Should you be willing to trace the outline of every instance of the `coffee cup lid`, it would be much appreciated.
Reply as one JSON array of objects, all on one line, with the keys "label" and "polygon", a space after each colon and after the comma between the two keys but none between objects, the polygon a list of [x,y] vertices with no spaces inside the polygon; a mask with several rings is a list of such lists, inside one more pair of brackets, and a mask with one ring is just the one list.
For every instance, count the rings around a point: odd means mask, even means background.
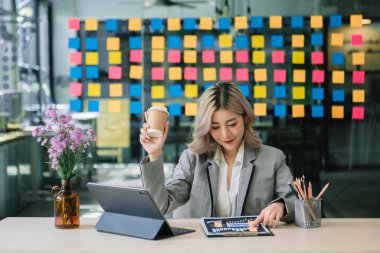
[{"label": "coffee cup lid", "polygon": [[151,106],[148,110],[148,111],[153,110],[159,110],[164,112],[168,114],[169,115],[167,108],[163,106]]}]

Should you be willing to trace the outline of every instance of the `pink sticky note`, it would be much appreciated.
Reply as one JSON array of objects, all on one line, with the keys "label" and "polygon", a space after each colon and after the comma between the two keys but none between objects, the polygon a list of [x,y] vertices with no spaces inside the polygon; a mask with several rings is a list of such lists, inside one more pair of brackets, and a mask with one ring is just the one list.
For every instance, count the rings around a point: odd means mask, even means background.
[{"label": "pink sticky note", "polygon": [[364,84],[365,82],[365,71],[353,71],[352,78],[352,82],[355,84]]},{"label": "pink sticky note", "polygon": [[68,29],[73,30],[78,30],[76,31],[80,30],[80,22],[79,18],[70,18],[68,21]]},{"label": "pink sticky note", "polygon": [[222,81],[231,81],[232,79],[232,68],[220,68],[219,73],[219,79]]},{"label": "pink sticky note", "polygon": [[286,81],[286,70],[284,69],[275,69],[274,72],[274,82],[285,83]]},{"label": "pink sticky note", "polygon": [[353,106],[352,109],[352,119],[356,119],[363,120],[364,118],[365,108],[363,107],[357,106]]},{"label": "pink sticky note", "polygon": [[71,52],[70,55],[70,63],[79,65],[82,64],[82,53],[80,52]]},{"label": "pink sticky note", "polygon": [[361,46],[363,43],[363,38],[362,34],[353,34],[351,38],[351,44],[354,46]]},{"label": "pink sticky note", "polygon": [[119,66],[110,66],[109,69],[109,79],[121,79],[122,75],[122,68]]},{"label": "pink sticky note", "polygon": [[203,51],[202,52],[202,63],[214,63],[215,61],[215,51],[209,50],[205,50]]},{"label": "pink sticky note", "polygon": [[272,53],[272,63],[284,63],[285,54],[284,51],[280,50],[273,50]]},{"label": "pink sticky note", "polygon": [[75,96],[81,96],[82,94],[82,84],[77,82],[70,82],[69,87],[69,94]]},{"label": "pink sticky note", "polygon": [[239,81],[249,81],[249,72],[248,68],[237,68],[236,71],[236,80]]},{"label": "pink sticky note", "polygon": [[325,75],[324,70],[313,70],[312,73],[312,82],[315,83],[324,83],[325,81]]},{"label": "pink sticky note", "polygon": [[311,55],[311,60],[312,64],[324,64],[324,53],[322,52],[312,52]]},{"label": "pink sticky note", "polygon": [[165,78],[165,69],[162,67],[152,67],[151,74],[152,75],[151,79],[154,80],[164,80]]},{"label": "pink sticky note", "polygon": [[130,62],[142,62],[143,54],[142,55],[142,50],[130,50]]},{"label": "pink sticky note", "polygon": [[237,50],[239,51],[236,51],[236,62],[239,63],[248,63],[249,59],[249,55],[248,51],[241,50]]},{"label": "pink sticky note", "polygon": [[197,80],[197,68],[195,67],[185,67],[184,70],[184,79],[187,80]]},{"label": "pink sticky note", "polygon": [[168,53],[168,62],[171,63],[180,63],[181,61],[181,51],[179,50],[169,50]]}]

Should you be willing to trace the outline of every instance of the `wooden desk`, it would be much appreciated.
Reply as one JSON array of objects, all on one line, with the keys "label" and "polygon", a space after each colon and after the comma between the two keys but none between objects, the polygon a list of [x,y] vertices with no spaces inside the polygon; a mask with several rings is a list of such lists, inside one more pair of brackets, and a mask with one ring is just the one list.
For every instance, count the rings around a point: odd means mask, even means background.
[{"label": "wooden desk", "polygon": [[299,228],[292,224],[282,225],[273,230],[275,236],[265,237],[255,237],[207,238],[200,227],[198,219],[176,220],[169,220],[170,224],[180,227],[195,229],[196,232],[162,240],[154,241],[98,232],[93,228],[98,219],[81,219],[81,228],[72,230],[62,230],[53,228],[53,218],[8,218],[0,222],[0,253],[33,252],[42,253],[46,252],[53,253],[102,252],[142,252],[146,253],[155,252],[167,253],[172,252],[178,253],[183,252],[213,252],[217,253],[226,252],[232,253],[243,252],[303,252],[380,252],[380,219],[323,219],[321,228],[305,229]]}]

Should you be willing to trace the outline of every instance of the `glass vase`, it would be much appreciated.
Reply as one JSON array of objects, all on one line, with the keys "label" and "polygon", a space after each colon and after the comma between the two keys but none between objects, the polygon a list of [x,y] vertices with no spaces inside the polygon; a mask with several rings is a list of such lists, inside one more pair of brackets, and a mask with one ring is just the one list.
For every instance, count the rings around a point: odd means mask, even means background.
[{"label": "glass vase", "polygon": [[55,227],[64,229],[69,228],[79,228],[79,198],[78,194],[71,189],[71,184],[70,180],[61,180],[61,186],[53,186],[51,191],[54,198],[54,217]]}]

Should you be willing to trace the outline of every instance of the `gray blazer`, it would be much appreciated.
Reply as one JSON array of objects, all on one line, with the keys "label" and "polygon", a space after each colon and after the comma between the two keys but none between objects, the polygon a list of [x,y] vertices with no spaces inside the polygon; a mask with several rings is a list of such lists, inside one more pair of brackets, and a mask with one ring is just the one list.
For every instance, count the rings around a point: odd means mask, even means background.
[{"label": "gray blazer", "polygon": [[[165,185],[165,181],[162,156],[153,162],[149,162],[148,156],[143,159],[140,164],[143,186],[147,189],[160,210],[164,214],[174,210],[173,215],[174,218],[190,218],[209,217],[215,215],[215,202],[217,198],[219,172],[219,168],[213,159],[214,157],[214,152],[207,154],[196,155],[192,154],[190,150],[186,149],[182,154],[174,171],[173,176]],[[263,208],[274,202],[281,201],[285,202],[286,213],[281,220],[286,222],[290,222],[294,221],[294,200],[296,196],[291,190],[287,183],[292,181],[293,177],[286,163],[285,155],[278,149],[263,144],[259,149],[253,149],[245,145],[244,158],[240,177],[236,213],[231,216],[254,215],[258,215]]]}]

